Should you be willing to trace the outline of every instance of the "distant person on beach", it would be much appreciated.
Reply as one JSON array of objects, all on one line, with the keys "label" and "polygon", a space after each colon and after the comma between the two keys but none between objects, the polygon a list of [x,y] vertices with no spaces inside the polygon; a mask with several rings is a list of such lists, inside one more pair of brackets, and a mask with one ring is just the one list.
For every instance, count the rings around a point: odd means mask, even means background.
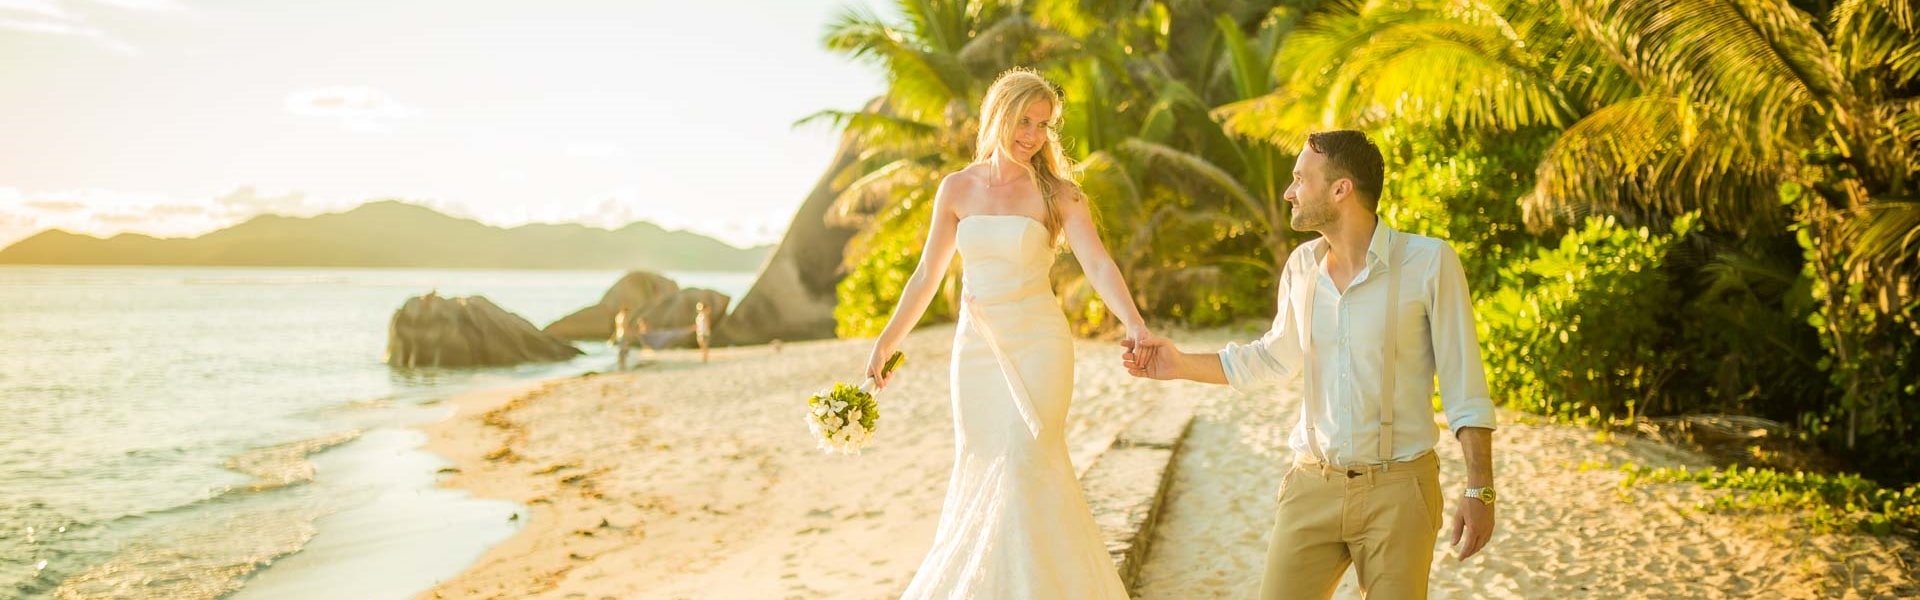
[{"label": "distant person on beach", "polygon": [[1304,378],[1301,416],[1289,435],[1294,462],[1281,481],[1261,594],[1264,599],[1327,599],[1350,564],[1356,569],[1362,593],[1367,598],[1426,599],[1434,546],[1443,523],[1443,499],[1434,449],[1439,437],[1431,416],[1436,377],[1447,424],[1463,450],[1467,486],[1451,522],[1451,540],[1459,561],[1475,556],[1495,531],[1492,438],[1496,422],[1474,323],[1473,307],[1460,257],[1444,240],[1393,230],[1377,217],[1385,162],[1376,145],[1357,130],[1311,133],[1300,152],[1284,197],[1292,206],[1291,227],[1323,236],[1297,246],[1279,277],[1277,317],[1262,339],[1206,353],[1181,352],[1165,337],[1124,343],[1123,363],[1134,376],[1231,385],[1242,390],[1260,382]]},{"label": "distant person on beach", "polygon": [[703,302],[697,304],[697,313],[695,319],[695,332],[698,346],[700,350],[702,362],[706,363],[709,359],[710,333],[710,319],[708,306]]},{"label": "distant person on beach", "polygon": [[627,357],[633,345],[638,344],[644,344],[644,337],[646,330],[645,321],[637,315],[627,306],[623,305],[615,315],[614,324],[614,332],[612,341],[618,348],[618,358],[619,370],[623,371],[627,369]]}]

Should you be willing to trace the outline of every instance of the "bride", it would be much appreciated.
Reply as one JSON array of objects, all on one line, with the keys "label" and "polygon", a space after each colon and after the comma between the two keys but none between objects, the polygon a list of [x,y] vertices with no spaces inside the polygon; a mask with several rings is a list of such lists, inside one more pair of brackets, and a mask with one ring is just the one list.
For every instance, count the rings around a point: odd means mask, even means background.
[{"label": "bride", "polygon": [[922,316],[957,250],[963,258],[963,304],[955,336],[951,369],[956,458],[934,544],[905,592],[904,598],[1127,599],[1069,461],[1065,435],[1074,377],[1073,345],[1068,323],[1050,287],[1049,274],[1062,236],[1107,307],[1125,326],[1128,339],[1145,340],[1150,334],[1094,225],[1087,200],[1073,180],[1056,131],[1063,104],[1053,85],[1034,72],[1016,68],[1000,75],[984,96],[975,162],[943,180],[935,197],[932,220],[920,262],[873,349],[866,372],[882,390],[888,378],[881,373],[884,362]]}]

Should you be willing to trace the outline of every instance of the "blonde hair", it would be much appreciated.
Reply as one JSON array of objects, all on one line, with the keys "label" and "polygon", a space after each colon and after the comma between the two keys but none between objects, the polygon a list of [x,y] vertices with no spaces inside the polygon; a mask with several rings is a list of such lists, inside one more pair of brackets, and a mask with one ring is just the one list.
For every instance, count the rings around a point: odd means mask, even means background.
[{"label": "blonde hair", "polygon": [[1000,74],[986,92],[981,109],[981,123],[976,144],[975,164],[986,163],[997,150],[1010,158],[1014,129],[1023,113],[1033,102],[1043,100],[1050,103],[1052,111],[1044,142],[1027,163],[1015,163],[1026,170],[1037,186],[1046,208],[1046,218],[1043,222],[1052,238],[1057,239],[1064,222],[1057,204],[1063,193],[1077,195],[1078,186],[1071,178],[1071,162],[1065,154],[1056,128],[1063,109],[1063,100],[1053,84],[1033,70],[1016,67]]}]

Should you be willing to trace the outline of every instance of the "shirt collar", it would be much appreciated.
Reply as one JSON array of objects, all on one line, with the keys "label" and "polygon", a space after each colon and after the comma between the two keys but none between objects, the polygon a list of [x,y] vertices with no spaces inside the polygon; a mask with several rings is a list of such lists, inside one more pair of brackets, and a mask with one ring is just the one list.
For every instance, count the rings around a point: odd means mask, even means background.
[{"label": "shirt collar", "polygon": [[[1389,236],[1394,230],[1385,225],[1384,220],[1376,219],[1376,225],[1367,250],[1368,264],[1374,266],[1382,266],[1386,263],[1390,243]],[[1330,244],[1324,236],[1318,239],[1313,251],[1316,265],[1323,264],[1326,256],[1330,249]]]}]

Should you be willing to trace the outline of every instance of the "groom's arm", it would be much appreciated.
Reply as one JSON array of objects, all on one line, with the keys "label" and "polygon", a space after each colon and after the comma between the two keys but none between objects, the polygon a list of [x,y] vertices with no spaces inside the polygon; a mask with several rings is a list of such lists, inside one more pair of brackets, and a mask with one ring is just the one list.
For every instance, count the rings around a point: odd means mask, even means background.
[{"label": "groom's arm", "polygon": [[[1467,488],[1493,487],[1492,436],[1497,423],[1480,353],[1471,297],[1461,261],[1452,247],[1443,245],[1427,289],[1430,332],[1442,404],[1450,427],[1461,445],[1467,469]],[[1450,539],[1458,547],[1458,559],[1464,560],[1478,553],[1489,541],[1496,527],[1494,506],[1475,499],[1459,499]]]},{"label": "groom's arm", "polygon": [[[1496,527],[1495,507],[1473,498],[1460,498],[1458,504],[1450,538],[1451,542],[1457,549],[1457,560],[1464,561],[1481,551],[1490,540]],[[1493,487],[1492,450],[1492,429],[1474,426],[1457,429],[1456,436],[1462,447],[1467,469],[1467,487],[1472,488]]]},{"label": "groom's arm", "polygon": [[1180,379],[1242,388],[1268,380],[1286,378],[1297,372],[1304,358],[1290,300],[1293,271],[1290,267],[1282,276],[1279,287],[1277,312],[1270,330],[1258,340],[1245,344],[1231,343],[1216,353],[1189,353],[1179,351],[1170,339],[1154,336],[1145,341],[1144,346],[1152,350],[1143,364],[1130,346],[1122,358],[1131,375],[1156,379]]},{"label": "groom's arm", "polygon": [[1151,362],[1143,365],[1134,350],[1130,348],[1123,355],[1123,361],[1131,375],[1163,380],[1180,379],[1222,385],[1229,383],[1220,358],[1215,353],[1190,353],[1179,351],[1168,338],[1155,337],[1144,344],[1153,350]]},{"label": "groom's arm", "polygon": [[1492,452],[1492,438],[1493,430],[1485,427],[1463,427],[1455,434],[1461,445],[1467,470],[1467,486],[1473,488],[1494,486],[1494,479],[1491,456]]},{"label": "groom's arm", "polygon": [[1302,273],[1299,268],[1302,262],[1311,263],[1311,254],[1302,246],[1289,259],[1278,284],[1276,313],[1270,328],[1260,339],[1247,343],[1230,343],[1215,354],[1186,360],[1188,368],[1213,378],[1210,382],[1227,384],[1244,391],[1264,382],[1288,379],[1297,375],[1304,365],[1305,357],[1300,328],[1294,306],[1292,285],[1304,277],[1312,277],[1310,273]]}]

